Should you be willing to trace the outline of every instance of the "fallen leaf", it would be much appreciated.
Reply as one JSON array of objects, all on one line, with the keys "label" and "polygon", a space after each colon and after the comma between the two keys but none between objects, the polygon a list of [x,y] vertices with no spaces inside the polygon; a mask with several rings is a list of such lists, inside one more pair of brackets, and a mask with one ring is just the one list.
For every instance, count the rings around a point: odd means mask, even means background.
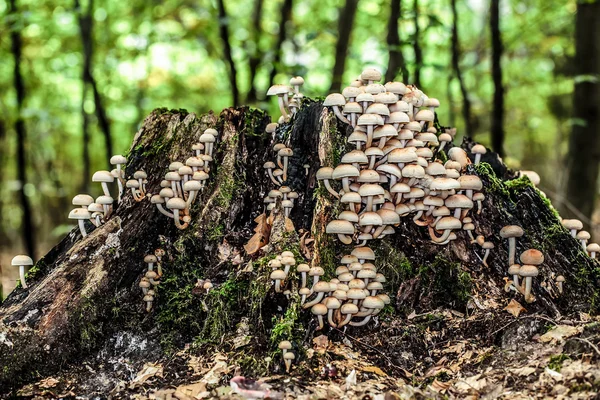
[{"label": "fallen leaf", "polygon": [[443,393],[447,391],[451,386],[451,382],[442,382],[436,379],[435,379],[431,385],[430,386],[433,390],[439,393]]},{"label": "fallen leaf", "polygon": [[149,363],[145,363],[141,371],[137,375],[131,382],[130,387],[132,389],[142,384],[152,377],[157,376],[162,377],[163,370],[163,366],[161,364]]},{"label": "fallen leaf", "polygon": [[180,400],[192,400],[206,398],[210,396],[210,392],[206,391],[206,386],[207,386],[205,382],[200,381],[192,384],[184,385],[177,387],[175,392],[174,397]]},{"label": "fallen leaf", "polygon": [[516,317],[519,317],[520,313],[524,311],[527,311],[520,303],[513,299],[512,299],[508,305],[508,306],[503,309],[507,311],[511,314]]},{"label": "fallen leaf", "polygon": [[60,381],[54,378],[50,377],[45,379],[44,379],[39,382],[38,385],[40,388],[47,389],[55,387],[59,382]]},{"label": "fallen leaf", "polygon": [[226,361],[227,357],[220,353],[215,356],[215,363],[211,370],[200,380],[207,384],[217,384],[221,380],[222,376],[229,372],[229,368]]},{"label": "fallen leaf", "polygon": [[540,336],[539,340],[544,343],[550,342],[554,342],[554,343],[563,341],[563,339],[573,336],[581,332],[583,328],[582,327],[578,327],[566,325],[558,325],[544,334],[544,335]]},{"label": "fallen leaf", "polygon": [[519,368],[515,368],[508,370],[512,373],[521,376],[528,376],[535,372],[536,372],[536,368],[526,366],[526,367]]},{"label": "fallen leaf", "polygon": [[314,349],[321,354],[324,354],[329,344],[329,341],[326,335],[321,335],[313,339]]},{"label": "fallen leaf", "polygon": [[361,370],[363,372],[374,373],[379,376],[385,377],[388,375],[379,368],[375,366],[365,366],[367,367],[362,367]]},{"label": "fallen leaf", "polygon": [[456,389],[463,392],[467,392],[471,390],[480,391],[486,387],[488,383],[486,378],[482,378],[482,374],[477,374],[472,376],[460,379],[453,385]]}]

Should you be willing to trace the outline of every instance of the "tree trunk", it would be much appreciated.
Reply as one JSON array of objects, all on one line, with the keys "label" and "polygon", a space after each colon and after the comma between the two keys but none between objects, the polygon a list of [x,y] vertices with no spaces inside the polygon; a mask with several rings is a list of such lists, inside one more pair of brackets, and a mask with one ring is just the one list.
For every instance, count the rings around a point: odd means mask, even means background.
[{"label": "tree trunk", "polygon": [[471,104],[466,86],[464,82],[460,65],[460,43],[458,33],[458,16],[456,8],[456,0],[451,0],[451,5],[453,18],[451,42],[452,62],[452,68],[459,83],[462,97],[462,113],[465,125],[465,135],[468,137],[473,137],[474,133],[473,124],[471,114]]},{"label": "tree trunk", "polygon": [[401,15],[401,0],[392,0],[391,3],[390,15],[388,23],[388,27],[387,42],[389,55],[388,66],[385,77],[386,82],[393,81],[399,72],[403,82],[408,83],[409,80],[408,71],[402,51],[399,33],[399,26],[398,22]]},{"label": "tree trunk", "polygon": [[230,24],[224,4],[224,0],[218,0],[219,30],[220,37],[223,44],[223,49],[224,55],[228,68],[228,72],[232,97],[232,101],[235,106],[240,105],[239,92],[237,84],[237,72],[234,60],[233,59],[232,50],[230,41],[229,24]]},{"label": "tree trunk", "polygon": [[259,90],[256,86],[255,80],[259,65],[262,58],[262,54],[259,43],[262,31],[261,26],[261,22],[264,0],[255,0],[252,16],[252,25],[251,29],[252,31],[250,43],[255,47],[249,55],[249,79],[248,83],[249,91],[247,97],[247,104],[254,104],[258,99],[258,92]]},{"label": "tree trunk", "polygon": [[[600,84],[597,79],[600,74],[600,27],[597,21],[597,17],[600,13],[600,1],[592,2],[578,2],[575,37],[576,47],[576,52],[573,64],[576,72],[576,80],[573,101],[573,121],[567,161],[568,179],[565,196],[567,200],[578,210],[589,219],[585,224],[589,229],[589,221],[592,217],[597,191],[597,187],[600,158],[600,114]],[[564,207],[566,215],[573,215],[573,212]]]},{"label": "tree trunk", "polygon": [[346,0],[345,5],[339,12],[338,29],[338,39],[335,50],[335,61],[332,73],[330,92],[340,92],[342,87],[343,76],[345,69],[346,60],[353,26],[358,4],[358,0]]},{"label": "tree trunk", "polygon": [[272,86],[275,82],[274,81],[277,72],[281,70],[282,46],[286,39],[287,35],[287,25],[292,19],[293,4],[293,0],[284,0],[280,10],[281,19],[279,25],[279,31],[275,47],[274,57],[270,73],[270,77],[269,81]]},{"label": "tree trunk", "polygon": [[26,250],[31,257],[35,258],[35,240],[32,210],[29,200],[26,194],[27,176],[26,172],[27,168],[26,147],[27,138],[25,122],[22,116],[22,112],[25,100],[25,86],[21,71],[22,41],[18,24],[18,13],[16,0],[9,0],[9,13],[12,17],[10,26],[11,50],[14,59],[13,80],[17,101],[17,110],[18,114],[15,124],[15,131],[17,136],[16,145],[16,164],[17,178],[20,184],[19,193],[19,197],[22,216],[22,221],[21,226],[23,242]]},{"label": "tree trunk", "polygon": [[494,86],[493,107],[491,119],[491,142],[493,150],[503,157],[504,153],[503,145],[504,143],[504,126],[503,122],[504,114],[504,89],[502,81],[502,73],[501,60],[503,52],[503,48],[501,38],[500,25],[499,6],[500,0],[491,0],[490,7],[490,24],[492,51],[492,75]]},{"label": "tree trunk", "polygon": [[414,78],[413,82],[419,89],[423,89],[421,84],[420,77],[421,70],[423,66],[423,59],[422,50],[420,44],[420,37],[419,14],[420,16],[419,7],[419,0],[414,0],[413,4],[414,20],[414,29],[415,27],[413,45],[415,59],[415,63]]},{"label": "tree trunk", "polygon": [[[279,125],[274,139],[263,130],[270,119],[264,112],[245,108],[223,110],[220,115],[209,114],[201,117],[179,111],[155,110],[137,133],[128,154],[127,177],[140,168],[148,173],[148,193],[157,193],[169,163],[191,156],[191,147],[206,128],[213,127],[220,132],[207,186],[191,211],[191,226],[180,231],[147,200],[137,203],[128,191],[108,221],[83,238],[76,228],[35,265],[28,277],[29,289],[17,288],[0,307],[0,385],[8,388],[85,363],[94,373],[80,367],[77,380],[90,385],[81,391],[109,393],[121,379],[131,380],[131,374],[112,367],[111,355],[127,358],[134,369],[194,340],[201,352],[228,351],[231,363],[239,363],[242,373],[254,374],[259,369],[270,370],[263,358],[277,349],[277,344],[284,338],[300,346],[319,334],[309,312],[300,312],[297,294],[289,298],[273,289],[268,262],[283,250],[292,250],[298,263],[306,262],[333,274],[342,255],[353,249],[324,233],[326,224],[340,211],[336,201],[316,183],[316,171],[322,166],[336,166],[342,152],[349,150],[345,139],[351,130],[319,103],[306,99],[300,112],[288,123]],[[487,268],[481,265],[482,251],[470,244],[467,236],[459,232],[459,239],[446,246],[433,245],[426,230],[404,219],[394,234],[372,244],[378,269],[387,276],[386,291],[395,299],[389,322],[362,328],[351,328],[355,334],[377,338],[370,347],[398,355],[402,348],[388,347],[391,326],[400,326],[408,309],[420,313],[442,307],[476,314],[490,299],[497,304],[472,322],[480,325],[472,333],[492,343],[498,339],[496,329],[506,323],[508,315],[497,306],[520,296],[504,292],[508,248],[497,232],[506,224],[518,224],[526,229],[526,235],[518,241],[517,252],[533,247],[542,249],[547,257],[532,287],[536,301],[526,306],[529,312],[554,316],[589,309],[600,282],[594,261],[583,253],[578,242],[561,226],[555,214],[538,191],[525,181],[504,182],[510,175],[495,154],[488,152],[483,159],[493,165],[468,166],[468,173],[479,174],[486,188],[482,214],[472,213],[477,232],[496,244]],[[263,196],[274,187],[262,165],[273,158],[272,145],[288,140],[294,154],[290,159],[288,185],[300,194],[289,217],[296,229],[290,232],[280,216],[275,219],[266,246],[251,256],[244,251],[257,227],[255,220],[263,211]],[[165,251],[162,263],[163,273],[151,312],[146,312],[139,283],[147,267],[142,259],[159,247]],[[400,377],[401,370],[374,353],[368,355],[392,376]],[[565,293],[559,297],[551,276],[561,274],[567,278]],[[210,279],[214,286],[208,294],[196,284],[198,279]],[[244,344],[231,344],[242,328]],[[427,355],[428,341],[417,345]],[[249,356],[258,363],[242,363]],[[335,336],[337,331],[325,329],[325,333]],[[465,142],[467,150],[474,144]]]}]

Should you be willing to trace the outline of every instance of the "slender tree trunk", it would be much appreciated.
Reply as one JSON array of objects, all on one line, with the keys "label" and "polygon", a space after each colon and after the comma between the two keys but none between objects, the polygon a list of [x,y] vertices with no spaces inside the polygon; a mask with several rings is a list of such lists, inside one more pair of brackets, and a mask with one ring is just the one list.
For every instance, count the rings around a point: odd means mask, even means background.
[{"label": "slender tree trunk", "polygon": [[415,67],[414,78],[413,82],[418,88],[422,88],[420,78],[420,74],[423,64],[423,58],[422,51],[419,40],[420,40],[420,29],[418,19],[419,21],[419,4],[418,0],[414,0],[413,6],[414,12],[414,24],[415,28],[413,46],[415,58]]},{"label": "slender tree trunk", "polygon": [[84,79],[83,83],[82,92],[81,112],[82,120],[82,131],[83,135],[82,140],[82,154],[83,170],[81,191],[84,193],[87,193],[89,188],[89,182],[91,178],[91,164],[89,152],[89,144],[90,140],[89,127],[89,117],[85,109],[85,103],[87,95],[87,86]]},{"label": "slender tree trunk", "polygon": [[83,69],[82,78],[85,86],[89,85],[92,90],[95,106],[95,112],[101,132],[103,133],[107,156],[107,164],[110,169],[110,164],[108,164],[108,159],[113,155],[113,151],[110,122],[108,118],[104,107],[102,98],[92,71],[93,49],[93,15],[94,1],[90,0],[86,12],[81,8],[79,0],[74,1],[75,11],[78,16],[80,34],[82,42],[83,54]]},{"label": "slender tree trunk", "polygon": [[[6,140],[7,127],[3,118],[0,121],[0,185],[4,186],[5,182],[4,176],[6,168],[6,145],[5,138]],[[8,244],[10,239],[7,237],[4,225],[0,221],[0,249]],[[0,200],[0,215],[3,215],[4,207],[4,203]],[[2,285],[1,279],[2,275],[0,267],[0,298],[2,298],[1,283]]]},{"label": "slender tree trunk", "polygon": [[462,97],[462,113],[465,125],[465,134],[469,137],[474,137],[474,132],[471,114],[471,101],[470,103],[468,92],[465,85],[460,67],[459,58],[460,60],[460,45],[458,33],[458,17],[456,9],[456,0],[451,0],[451,5],[453,18],[451,42],[452,62],[452,68],[455,76],[458,80]]},{"label": "slender tree trunk", "polygon": [[345,6],[340,11],[338,23],[338,39],[335,51],[335,61],[332,75],[332,79],[330,89],[331,92],[337,92],[341,91],[343,75],[344,73],[349,44],[357,8],[358,4],[358,0],[346,0]]},{"label": "slender tree trunk", "polygon": [[35,243],[34,230],[31,205],[25,191],[27,180],[26,171],[27,167],[26,150],[26,141],[27,139],[25,123],[21,114],[25,99],[25,86],[21,71],[22,41],[19,29],[16,24],[17,10],[16,0],[9,0],[9,14],[13,17],[10,29],[11,41],[11,51],[14,59],[13,80],[16,93],[18,115],[15,124],[15,129],[17,137],[16,152],[16,163],[17,178],[20,183],[19,196],[22,214],[22,222],[21,226],[23,239],[25,247],[29,255],[35,259]]},{"label": "slender tree trunk", "polygon": [[[568,202],[590,219],[593,213],[596,194],[600,159],[600,93],[600,83],[596,80],[600,74],[600,25],[597,20],[600,10],[600,1],[592,2],[579,2],[577,11],[575,36],[576,50],[574,62],[575,74],[581,78],[576,81],[573,100],[573,124],[569,143],[568,162],[568,181],[565,195]],[[565,208],[566,215],[574,215]]]},{"label": "slender tree trunk", "polygon": [[263,4],[264,0],[255,0],[252,18],[252,28],[251,42],[254,43],[254,50],[249,55],[249,91],[247,97],[247,103],[251,104],[257,101],[258,97],[258,89],[256,86],[255,79],[262,56],[259,45],[261,33],[262,32],[260,24],[262,16]]},{"label": "slender tree trunk", "polygon": [[280,12],[281,16],[279,33],[278,34],[277,42],[275,46],[275,52],[272,69],[271,69],[269,82],[273,85],[276,74],[281,63],[282,50],[281,50],[287,34],[286,26],[292,17],[293,4],[293,0],[284,0]]},{"label": "slender tree trunk", "polygon": [[493,106],[491,126],[491,135],[492,149],[502,157],[504,153],[503,145],[504,141],[504,128],[503,124],[504,112],[504,89],[502,81],[502,74],[501,59],[503,51],[503,47],[501,39],[500,26],[499,6],[500,0],[491,0],[490,7],[490,23],[492,51],[492,76],[495,89],[493,99]]},{"label": "slender tree trunk", "polygon": [[227,15],[224,3],[224,0],[218,0],[219,28],[220,37],[223,43],[223,48],[224,56],[228,66],[230,86],[231,87],[232,99],[234,105],[239,105],[239,90],[237,86],[237,72],[234,60],[233,59],[229,30],[229,19]]},{"label": "slender tree trunk", "polygon": [[389,20],[388,25],[387,42],[389,54],[388,66],[385,78],[385,82],[393,81],[399,72],[400,72],[403,82],[408,83],[409,76],[404,57],[402,52],[399,31],[399,26],[398,22],[401,15],[401,0],[392,0]]}]

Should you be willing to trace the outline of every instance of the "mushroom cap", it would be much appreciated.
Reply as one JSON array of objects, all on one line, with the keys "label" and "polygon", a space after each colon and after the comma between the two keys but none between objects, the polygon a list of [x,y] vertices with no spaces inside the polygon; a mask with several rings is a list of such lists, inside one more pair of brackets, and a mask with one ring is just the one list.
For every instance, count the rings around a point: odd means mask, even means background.
[{"label": "mushroom cap", "polygon": [[132,179],[126,181],[126,185],[124,185],[128,188],[132,188],[137,189],[141,186],[140,185],[139,181]]},{"label": "mushroom cap", "polygon": [[539,272],[538,268],[536,266],[532,265],[524,265],[520,268],[519,275],[522,277],[533,277],[538,276]]},{"label": "mushroom cap", "polygon": [[115,177],[108,171],[102,170],[94,173],[92,177],[92,181],[95,182],[103,182],[107,183],[110,182],[114,182]]},{"label": "mushroom cap", "polygon": [[297,272],[309,272],[310,268],[308,265],[303,263],[304,264],[299,264],[297,267]]},{"label": "mushroom cap", "polygon": [[513,275],[519,275],[521,267],[519,264],[514,264],[510,266],[508,270],[508,274]]},{"label": "mushroom cap", "polygon": [[148,271],[145,273],[145,277],[148,279],[154,279],[158,277],[158,274],[154,271]]},{"label": "mushroom cap", "polygon": [[153,302],[154,298],[152,295],[148,294],[144,296],[143,299],[144,302]]},{"label": "mushroom cap", "polygon": [[345,303],[347,304],[343,304],[341,308],[341,313],[344,314],[355,314],[359,311],[357,306],[351,303]]},{"label": "mushroom cap", "polygon": [[300,86],[304,84],[304,79],[300,76],[295,76],[290,79],[290,85],[293,86]]},{"label": "mushroom cap", "polygon": [[409,117],[405,112],[399,111],[394,111],[393,113],[392,111],[388,117],[387,121],[391,124],[397,123],[398,124],[405,124],[410,122],[410,118]]},{"label": "mushroom cap", "polygon": [[382,283],[376,281],[372,281],[367,285],[367,289],[370,290],[383,290],[383,286]]},{"label": "mushroom cap", "polygon": [[151,285],[149,281],[144,276],[140,282],[138,286],[141,288],[149,288]]},{"label": "mushroom cap", "polygon": [[367,142],[368,138],[366,134],[365,133],[358,130],[354,130],[350,135],[347,140],[350,143],[354,143],[356,144],[358,142],[363,143]]},{"label": "mushroom cap", "polygon": [[293,150],[290,148],[285,147],[285,148],[280,149],[278,152],[278,156],[285,157],[289,157],[293,156]]},{"label": "mushroom cap", "polygon": [[[389,116],[390,112],[388,107],[386,105],[379,102],[380,103],[374,103],[369,106],[366,111],[364,115],[372,115],[383,116]],[[366,119],[363,119],[363,123],[359,125],[371,125],[371,123],[366,122],[371,119],[370,117]],[[385,125],[383,120],[376,119],[377,122],[373,123],[379,125]],[[374,95],[374,101],[378,99]],[[359,119],[360,121],[360,116]]]},{"label": "mushroom cap", "polygon": [[388,155],[388,162],[393,163],[408,163],[416,161],[418,157],[414,148],[399,148],[391,151]]},{"label": "mushroom cap", "polygon": [[196,151],[197,150],[204,150],[204,145],[201,143],[196,143],[192,145],[192,150]]},{"label": "mushroom cap", "polygon": [[324,301],[325,306],[326,304],[327,309],[339,309],[341,306],[341,302],[334,296],[328,296]]},{"label": "mushroom cap", "polygon": [[286,278],[287,276],[283,270],[273,270],[270,275],[270,279],[275,280],[282,280]]},{"label": "mushroom cap", "polygon": [[164,198],[171,198],[175,197],[175,195],[172,189],[170,188],[163,188],[159,193],[160,196]]},{"label": "mushroom cap", "polygon": [[534,249],[530,249],[525,251],[521,254],[520,259],[523,264],[533,265],[536,266],[542,264],[544,261],[544,257],[543,253],[538,250]]},{"label": "mushroom cap", "polygon": [[376,276],[376,272],[372,270],[368,269],[361,269],[357,274],[357,278],[362,279],[374,279]]},{"label": "mushroom cap", "polygon": [[188,180],[188,181],[184,183],[183,188],[184,191],[188,192],[195,191],[199,191],[202,189],[202,185],[199,181],[195,180]]},{"label": "mushroom cap", "polygon": [[382,283],[382,284],[386,282],[386,279],[384,275],[380,273],[377,273],[375,280],[377,282]]},{"label": "mushroom cap", "polygon": [[[193,167],[201,167],[204,165],[204,161],[198,157],[192,156],[193,157],[189,157],[185,162],[186,166]],[[181,171],[181,170],[182,169],[178,170]]]},{"label": "mushroom cap", "polygon": [[488,249],[494,249],[495,247],[493,243],[487,241],[483,243],[482,248],[487,250]]},{"label": "mushroom cap", "polygon": [[154,255],[146,255],[144,258],[144,262],[147,263],[156,263],[157,261],[157,257]]},{"label": "mushroom cap", "polygon": [[436,229],[440,230],[457,229],[461,229],[462,225],[461,221],[457,218],[455,218],[450,216],[446,216],[448,217],[443,217],[440,219],[436,225]]},{"label": "mushroom cap", "polygon": [[438,140],[441,142],[451,142],[452,140],[452,136],[447,133],[443,133],[439,135]]},{"label": "mushroom cap", "polygon": [[375,260],[375,255],[373,251],[373,250],[368,247],[357,247],[350,253],[355,256],[360,260]]},{"label": "mushroom cap", "polygon": [[333,93],[328,95],[325,99],[323,103],[324,106],[342,106],[346,104],[346,100],[344,96],[342,94],[338,93]]},{"label": "mushroom cap", "polygon": [[359,215],[354,212],[350,211],[345,211],[341,212],[338,217],[341,221],[342,220],[348,221],[354,223],[358,223],[359,219]]},{"label": "mushroom cap", "polygon": [[560,275],[556,277],[556,282],[565,282],[565,277],[562,275]]},{"label": "mushroom cap", "polygon": [[519,176],[527,176],[530,181],[536,186],[540,185],[541,180],[540,176],[534,171],[521,170],[520,172],[519,170]]},{"label": "mushroom cap", "polygon": [[183,163],[178,161],[175,161],[169,164],[169,171],[175,172],[184,165]]},{"label": "mushroom cap", "polygon": [[418,111],[414,118],[415,118],[416,121],[420,121],[433,122],[435,118],[435,114],[431,111],[427,109],[423,109],[423,110]]},{"label": "mushroom cap", "polygon": [[218,131],[216,129],[212,128],[208,128],[203,132],[206,134],[210,134],[216,137],[217,135],[218,137]]},{"label": "mushroom cap", "polygon": [[451,209],[461,208],[462,209],[470,209],[474,207],[473,201],[468,198],[467,196],[458,194],[457,195],[453,195],[449,197],[445,200],[445,206]]},{"label": "mushroom cap", "polygon": [[[193,169],[189,166],[185,165],[185,166],[180,167],[177,172],[181,175],[191,175],[194,173]],[[201,160],[200,160],[203,164],[205,162]]]},{"label": "mushroom cap", "polygon": [[439,107],[440,105],[440,103],[438,99],[434,98],[429,98],[424,102],[424,106],[429,107]]},{"label": "mushroom cap", "polygon": [[125,157],[121,155],[113,155],[110,159],[110,164],[113,165],[121,164],[125,164],[127,161],[126,157]]},{"label": "mushroom cap", "polygon": [[93,204],[94,200],[92,196],[85,194],[77,194],[72,200],[72,205],[81,206],[89,206],[92,202]]},{"label": "mushroom cap", "polygon": [[591,243],[587,245],[586,250],[591,253],[592,252],[600,252],[600,245],[599,245],[596,243]]},{"label": "mushroom cap", "polygon": [[387,225],[392,225],[399,224],[400,222],[400,218],[398,214],[394,211],[387,209],[382,208],[377,211],[377,214],[381,217],[382,223],[382,224]]},{"label": "mushroom cap", "polygon": [[175,210],[182,210],[186,209],[187,206],[186,201],[181,198],[176,197],[168,199],[167,204],[166,203],[167,208]]},{"label": "mushroom cap", "polygon": [[320,280],[320,281],[315,284],[313,288],[313,291],[317,293],[322,293],[329,292],[330,290],[330,285],[328,282]]},{"label": "mushroom cap", "polygon": [[367,296],[364,300],[362,304],[362,307],[370,309],[382,309],[385,307],[385,303],[379,297],[373,296]]},{"label": "mushroom cap", "polygon": [[109,196],[101,195],[103,196],[99,196],[96,200],[96,203],[103,205],[111,205],[114,203],[114,199],[110,196]]},{"label": "mushroom cap", "polygon": [[579,230],[583,229],[583,223],[580,221],[576,219],[564,219],[562,220],[562,224],[566,229],[573,230]]},{"label": "mushroom cap", "polygon": [[359,192],[359,195],[364,197],[369,196],[383,195],[384,193],[384,188],[377,184],[363,184],[360,188],[358,194]]},{"label": "mushroom cap", "polygon": [[500,232],[500,236],[503,238],[507,238],[522,237],[524,233],[524,231],[520,226],[514,225],[510,225],[502,228]]},{"label": "mushroom cap", "polygon": [[388,82],[384,85],[386,90],[391,93],[397,94],[398,95],[402,95],[406,93],[406,86],[404,83],[395,81],[393,82]]},{"label": "mushroom cap", "polygon": [[[360,115],[357,121],[357,125],[360,126],[366,126],[383,125],[384,123],[382,116],[378,114],[370,114],[366,113],[361,115]],[[386,109],[388,108],[383,105],[381,106],[385,107]],[[388,115],[389,113],[389,108],[388,110]],[[380,111],[384,111],[382,110],[377,110]],[[357,100],[358,102],[358,97]]]},{"label": "mushroom cap", "polygon": [[275,122],[273,122],[268,124],[267,125],[265,129],[265,130],[267,133],[271,133],[275,132],[278,126],[279,125]]},{"label": "mushroom cap", "polygon": [[309,276],[320,276],[324,275],[324,271],[323,268],[319,267],[311,267],[309,271]]},{"label": "mushroom cap", "polygon": [[340,200],[343,203],[360,203],[362,198],[360,194],[356,192],[348,192],[343,194]]},{"label": "mushroom cap", "polygon": [[354,275],[353,274],[349,272],[346,272],[339,275],[338,274],[338,279],[343,283],[347,283],[354,279]]},{"label": "mushroom cap", "polygon": [[582,230],[583,231],[578,232],[576,236],[576,239],[580,240],[584,240],[585,241],[590,239],[591,237],[590,233]]},{"label": "mushroom cap", "polygon": [[192,178],[193,180],[202,182],[203,181],[208,179],[209,178],[209,174],[204,171],[197,171],[193,174]]},{"label": "mushroom cap", "polygon": [[[337,180],[348,177],[357,177],[361,174],[360,173],[358,169],[352,165],[346,164],[340,164],[333,170],[332,177],[332,178]],[[366,155],[365,158],[366,160]]]},{"label": "mushroom cap", "polygon": [[362,72],[360,76],[360,79],[364,81],[376,81],[376,82],[381,80],[382,76],[381,72],[374,68],[367,68],[362,71]]},{"label": "mushroom cap", "polygon": [[98,212],[103,213],[104,211],[104,209],[102,205],[97,203],[91,203],[88,207],[88,211],[93,213]]},{"label": "mushroom cap", "polygon": [[450,209],[445,206],[435,208],[432,214],[435,217],[445,216],[449,216],[451,214]]},{"label": "mushroom cap", "polygon": [[[368,158],[364,152],[360,150],[352,150],[342,156],[341,163],[344,164],[351,164],[355,163],[362,164],[366,164],[369,162]],[[342,165],[337,165],[339,166],[335,168],[333,173],[334,179],[339,179],[336,176],[336,170]]]},{"label": "mushroom cap", "polygon": [[483,186],[481,179],[478,176],[474,175],[463,175],[458,178],[459,182],[462,190],[481,190]]},{"label": "mushroom cap", "polygon": [[92,218],[90,212],[86,209],[81,208],[77,208],[72,210],[71,210],[68,217],[69,219],[84,220]]},{"label": "mushroom cap", "polygon": [[288,265],[292,266],[296,264],[294,257],[287,256],[283,256],[281,260],[281,263],[284,265]]},{"label": "mushroom cap", "polygon": [[349,235],[354,234],[355,230],[354,231],[354,226],[351,222],[343,220],[331,220],[326,227],[326,233],[335,234],[344,234]]},{"label": "mushroom cap", "polygon": [[279,343],[278,348],[284,350],[282,349],[289,350],[293,347],[292,346],[291,342],[287,341],[288,340],[284,340]]},{"label": "mushroom cap", "polygon": [[134,179],[147,179],[147,175],[146,172],[139,170],[134,172]]},{"label": "mushroom cap", "polygon": [[456,179],[445,177],[439,177],[441,178],[436,178],[431,182],[430,186],[430,190],[439,191],[455,190],[460,189],[460,183]]},{"label": "mushroom cap", "polygon": [[472,147],[471,152],[474,154],[485,154],[487,153],[487,149],[483,145],[479,144],[477,144]]},{"label": "mushroom cap", "polygon": [[317,169],[316,178],[319,180],[332,179],[333,168],[329,167],[321,167],[318,171]]},{"label": "mushroom cap", "polygon": [[362,91],[360,88],[351,86],[350,86],[343,88],[342,94],[343,94],[345,98],[349,99],[350,98],[357,98],[355,97],[362,93]]},{"label": "mushroom cap", "polygon": [[33,265],[33,259],[26,255],[16,255],[12,260],[11,265],[14,266],[29,266]]},{"label": "mushroom cap", "polygon": [[[355,300],[361,300],[365,299],[366,295],[362,289],[363,288],[350,288],[347,293],[347,295],[348,299]],[[363,282],[359,280],[363,285],[364,285],[364,282]]]},{"label": "mushroom cap", "polygon": [[485,200],[485,195],[483,193],[479,192],[473,195],[473,201],[481,201]]},{"label": "mushroom cap", "polygon": [[358,258],[354,255],[344,255],[341,260],[341,263],[344,264],[349,264],[353,262],[357,262],[358,260]]},{"label": "mushroom cap", "polygon": [[313,305],[311,309],[312,314],[317,315],[323,315],[327,314],[328,310],[327,306],[326,306],[322,303],[318,303],[314,305]]},{"label": "mushroom cap", "polygon": [[286,360],[294,360],[295,358],[295,357],[294,353],[290,352],[285,352],[287,353],[283,355],[283,358]]},{"label": "mushroom cap", "polygon": [[348,269],[350,272],[359,271],[363,268],[361,263],[357,261],[358,262],[354,262],[349,265]]},{"label": "mushroom cap", "polygon": [[376,225],[378,226],[383,224],[382,218],[375,212],[365,212],[359,216],[359,224],[362,226]]},{"label": "mushroom cap", "polygon": [[270,87],[267,92],[267,95],[271,96],[272,95],[276,95],[281,96],[290,92],[290,88],[288,86],[279,84],[275,84]]}]

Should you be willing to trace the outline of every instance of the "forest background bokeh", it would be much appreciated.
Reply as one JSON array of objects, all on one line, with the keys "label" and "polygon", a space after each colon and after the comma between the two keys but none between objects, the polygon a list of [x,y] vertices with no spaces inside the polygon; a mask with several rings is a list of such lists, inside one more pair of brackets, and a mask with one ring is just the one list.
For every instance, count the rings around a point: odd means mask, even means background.
[{"label": "forest background bokeh", "polygon": [[[1,264],[6,268],[12,255],[30,251],[22,236],[23,200],[29,203],[36,258],[42,255],[74,226],[67,218],[72,196],[82,191],[98,196],[100,185],[90,185],[93,171],[107,168],[108,146],[114,154],[125,152],[144,117],[156,107],[181,108],[198,113],[221,109],[237,103],[269,109],[276,116],[275,103],[264,97],[271,82],[286,83],[292,75],[301,75],[307,80],[302,92],[309,96],[322,96],[339,87],[339,81],[348,84],[367,66],[376,67],[391,77],[417,84],[430,96],[440,99],[439,118],[445,124],[458,127],[459,136],[470,130],[476,141],[491,146],[497,85],[492,74],[494,56],[500,57],[503,105],[504,159],[511,168],[536,170],[542,177],[541,187],[555,203],[560,201],[567,174],[564,167],[572,124],[585,123],[573,117],[573,93],[576,82],[586,80],[595,83],[596,76],[578,75],[575,48],[577,2],[573,0],[236,0],[95,1],[1,0],[0,73],[0,223]],[[499,37],[492,38],[494,18],[499,28]],[[15,68],[16,62],[24,90],[20,90]],[[501,39],[502,48],[494,47],[494,39]],[[24,160],[18,158],[21,143]]]}]

